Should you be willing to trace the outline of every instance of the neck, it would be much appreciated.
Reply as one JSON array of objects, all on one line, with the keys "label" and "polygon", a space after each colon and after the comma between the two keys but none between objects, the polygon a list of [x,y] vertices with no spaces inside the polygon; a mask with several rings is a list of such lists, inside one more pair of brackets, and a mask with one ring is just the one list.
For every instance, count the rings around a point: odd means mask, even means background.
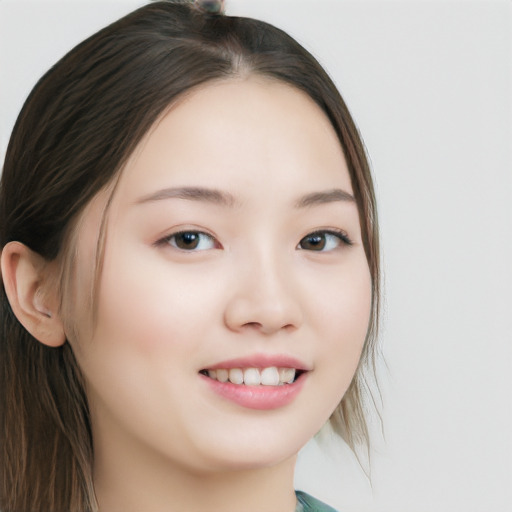
[{"label": "neck", "polygon": [[133,444],[129,449],[117,449],[111,443],[107,450],[99,444],[95,444],[95,460],[94,475],[96,494],[100,512],[181,512],[185,510],[189,512],[241,512],[260,512],[271,511],[294,512],[296,503],[293,484],[293,476],[296,457],[292,457],[271,467],[242,469],[198,471],[178,464],[171,460],[146,450],[134,450]]}]

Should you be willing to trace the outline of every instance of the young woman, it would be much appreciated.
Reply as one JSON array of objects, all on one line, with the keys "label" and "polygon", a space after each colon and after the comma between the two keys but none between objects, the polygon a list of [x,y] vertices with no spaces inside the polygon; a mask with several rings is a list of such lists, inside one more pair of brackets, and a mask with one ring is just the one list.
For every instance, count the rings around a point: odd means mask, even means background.
[{"label": "young woman", "polygon": [[0,438],[1,512],[255,511],[281,512],[333,510],[292,487],[296,453],[328,420],[351,447],[368,442],[361,394],[366,370],[371,369],[378,310],[379,264],[376,214],[372,182],[362,143],[342,98],[315,59],[285,33],[261,21],[222,15],[219,3],[152,2],[97,33],[66,54],[36,85],[19,115],[7,150],[0,191],[0,232],[2,281]]}]

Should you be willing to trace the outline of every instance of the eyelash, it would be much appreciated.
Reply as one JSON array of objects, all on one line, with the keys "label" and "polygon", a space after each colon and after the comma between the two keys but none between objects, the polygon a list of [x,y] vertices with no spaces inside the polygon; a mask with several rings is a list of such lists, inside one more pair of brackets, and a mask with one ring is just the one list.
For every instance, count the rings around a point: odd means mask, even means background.
[{"label": "eyelash", "polygon": [[[220,248],[221,246],[212,235],[198,230],[184,230],[172,234],[165,237],[156,242],[157,246],[167,245],[184,252],[198,252],[213,248]],[[305,249],[300,247],[303,242],[308,239],[324,237],[324,246],[326,245],[325,237],[329,236],[337,238],[340,243],[347,246],[353,245],[352,240],[348,237],[347,233],[341,230],[330,229],[328,230],[318,230],[310,233],[301,239],[296,248],[300,250],[308,250],[312,252],[329,252],[339,247],[332,248],[326,251],[322,249],[317,251],[310,249]],[[179,247],[176,242],[177,237],[186,235],[199,236],[198,244],[190,249]],[[201,237],[205,237],[214,244],[214,247],[205,248],[196,250],[201,243]]]},{"label": "eyelash", "polygon": [[[220,245],[213,236],[209,234],[202,231],[196,230],[184,230],[172,234],[165,237],[160,240],[155,244],[159,246],[164,245],[169,245],[174,248],[184,252],[199,252],[195,250],[198,247],[193,247],[192,250],[188,249],[181,248],[176,245],[176,242],[172,243],[173,239],[175,241],[179,236],[188,235],[199,235],[199,237],[207,237],[216,247],[211,248],[219,248]],[[199,244],[202,242],[199,240]],[[204,248],[199,250],[205,250]]]},{"label": "eyelash", "polygon": [[[340,243],[346,246],[350,246],[353,245],[353,241],[349,237],[345,231],[333,229],[327,230],[318,230],[311,233],[302,238],[297,247],[299,248],[300,244],[305,240],[309,238],[318,237],[322,237],[329,236],[337,238]],[[335,249],[331,249],[328,251],[322,251],[324,250],[310,252],[329,252]],[[303,250],[308,250],[306,249],[300,249]]]}]

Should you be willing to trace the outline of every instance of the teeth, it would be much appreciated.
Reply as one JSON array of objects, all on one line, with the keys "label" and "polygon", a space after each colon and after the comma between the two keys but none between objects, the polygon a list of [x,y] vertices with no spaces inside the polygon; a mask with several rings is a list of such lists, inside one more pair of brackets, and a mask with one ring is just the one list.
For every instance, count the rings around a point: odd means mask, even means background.
[{"label": "teeth", "polygon": [[224,369],[217,369],[216,372],[216,380],[218,380],[220,382],[227,382],[228,380],[228,370]]},{"label": "teeth", "polygon": [[295,377],[295,369],[291,368],[280,368],[279,371],[279,380],[284,383],[291,383],[294,381]]},{"label": "teeth", "polygon": [[251,386],[255,386],[260,385],[261,381],[261,376],[259,370],[255,368],[249,368],[244,370],[244,384]]},{"label": "teeth", "polygon": [[253,368],[237,368],[209,370],[206,371],[209,377],[220,382],[230,382],[239,385],[257,386],[261,385],[268,386],[275,386],[294,383],[296,372],[295,368],[286,368],[268,367],[263,369]]},{"label": "teeth", "polygon": [[241,369],[237,368],[234,368],[229,370],[229,381],[232,383],[236,384],[240,384],[244,383],[244,373]]},{"label": "teeth", "polygon": [[279,384],[279,373],[277,367],[271,367],[261,370],[261,384],[271,386],[275,386]]}]

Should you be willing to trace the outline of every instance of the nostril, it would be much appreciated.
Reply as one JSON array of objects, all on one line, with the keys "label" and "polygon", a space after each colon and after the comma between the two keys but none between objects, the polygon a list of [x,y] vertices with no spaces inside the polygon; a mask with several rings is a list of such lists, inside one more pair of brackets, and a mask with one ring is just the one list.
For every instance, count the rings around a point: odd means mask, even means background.
[{"label": "nostril", "polygon": [[243,325],[246,327],[247,327],[255,329],[259,329],[263,326],[260,323],[256,322],[249,322]]},{"label": "nostril", "polygon": [[244,288],[245,295],[235,294],[226,305],[224,316],[224,323],[232,331],[239,332],[243,331],[250,332],[257,331],[262,334],[269,335],[281,330],[291,331],[299,327],[302,323],[302,312],[298,301],[292,300],[285,300],[281,297],[273,296],[269,290],[258,291],[255,286],[251,287],[247,286],[249,292]]}]

